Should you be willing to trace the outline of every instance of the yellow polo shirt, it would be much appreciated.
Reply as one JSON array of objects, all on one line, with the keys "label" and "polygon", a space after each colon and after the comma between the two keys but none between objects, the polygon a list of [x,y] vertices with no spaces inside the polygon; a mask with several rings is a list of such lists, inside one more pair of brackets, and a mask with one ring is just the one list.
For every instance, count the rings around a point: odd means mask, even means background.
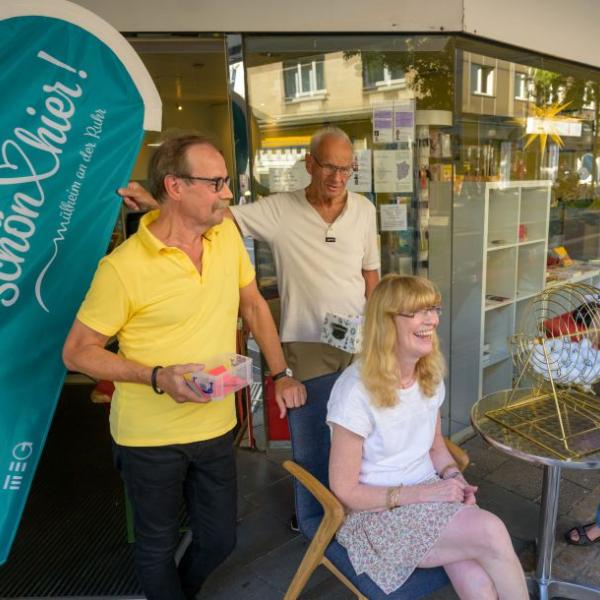
[{"label": "yellow polo shirt", "polygon": [[[251,283],[256,275],[234,223],[229,219],[205,232],[201,275],[187,255],[178,248],[165,246],[148,229],[148,225],[159,216],[156,210],[142,218],[137,232],[101,261],[77,318],[90,328],[104,335],[118,337],[120,356],[148,366],[201,363],[210,357],[225,352],[235,352],[239,289]],[[176,403],[168,394],[156,395],[150,385],[117,382],[110,413],[111,434],[118,444],[129,446],[157,446],[206,440],[222,435],[234,427],[236,419],[233,395],[206,404]]]}]

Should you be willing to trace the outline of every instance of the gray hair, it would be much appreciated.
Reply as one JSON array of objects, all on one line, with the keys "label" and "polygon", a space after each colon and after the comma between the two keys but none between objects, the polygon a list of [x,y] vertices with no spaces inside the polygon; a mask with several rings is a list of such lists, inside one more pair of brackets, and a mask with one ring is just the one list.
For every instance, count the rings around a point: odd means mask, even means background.
[{"label": "gray hair", "polygon": [[350,147],[352,147],[352,142],[346,132],[339,128],[333,126],[329,126],[320,129],[311,137],[310,148],[310,154],[315,155],[324,139],[330,137],[341,139],[347,142]]}]

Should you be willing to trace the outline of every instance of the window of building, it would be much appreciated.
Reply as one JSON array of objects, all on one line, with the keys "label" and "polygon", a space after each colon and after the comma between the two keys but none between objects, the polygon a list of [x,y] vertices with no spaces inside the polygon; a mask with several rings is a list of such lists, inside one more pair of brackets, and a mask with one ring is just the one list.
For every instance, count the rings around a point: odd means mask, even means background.
[{"label": "window of building", "polygon": [[586,85],[584,91],[582,103],[582,108],[588,110],[594,111],[596,104],[594,99],[594,95],[592,87],[590,85]]},{"label": "window of building", "polygon": [[324,77],[324,67],[323,56],[302,58],[301,60],[285,62],[283,67],[284,89],[285,99],[289,101],[307,98],[323,97],[326,91]]},{"label": "window of building", "polygon": [[529,86],[528,77],[526,73],[520,73],[515,73],[514,86],[514,95],[515,99],[520,100],[525,100],[525,101],[529,99]]},{"label": "window of building", "polygon": [[494,68],[492,67],[482,65],[473,63],[471,66],[471,93],[492,96],[494,92]]},{"label": "window of building", "polygon": [[380,61],[374,61],[364,60],[362,66],[363,85],[364,89],[397,88],[405,87],[406,83],[404,70],[398,66],[384,64]]}]

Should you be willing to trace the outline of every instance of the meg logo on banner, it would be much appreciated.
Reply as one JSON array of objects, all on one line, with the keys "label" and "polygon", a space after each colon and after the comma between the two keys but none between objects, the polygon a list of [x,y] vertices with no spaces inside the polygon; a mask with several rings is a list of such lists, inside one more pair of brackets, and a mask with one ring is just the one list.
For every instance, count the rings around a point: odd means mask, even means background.
[{"label": "meg logo on banner", "polygon": [[0,4],[0,86],[2,90],[0,117],[0,342],[2,350],[0,372],[0,564],[6,562],[66,374],[61,357],[63,343],[100,258],[104,255],[120,208],[120,199],[114,190],[128,181],[145,129],[161,130],[161,106],[157,91],[139,57],[119,33],[89,11],[64,0],[3,0]]}]

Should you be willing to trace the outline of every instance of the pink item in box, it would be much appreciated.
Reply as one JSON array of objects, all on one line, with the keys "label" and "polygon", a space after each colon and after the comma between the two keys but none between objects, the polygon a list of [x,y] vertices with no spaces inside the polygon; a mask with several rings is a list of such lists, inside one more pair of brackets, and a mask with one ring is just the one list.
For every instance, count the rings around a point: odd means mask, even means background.
[{"label": "pink item in box", "polygon": [[221,399],[252,383],[252,362],[250,358],[232,353],[227,353],[216,356],[204,361],[204,370],[186,374],[184,377],[189,387],[201,398],[213,400]]}]

